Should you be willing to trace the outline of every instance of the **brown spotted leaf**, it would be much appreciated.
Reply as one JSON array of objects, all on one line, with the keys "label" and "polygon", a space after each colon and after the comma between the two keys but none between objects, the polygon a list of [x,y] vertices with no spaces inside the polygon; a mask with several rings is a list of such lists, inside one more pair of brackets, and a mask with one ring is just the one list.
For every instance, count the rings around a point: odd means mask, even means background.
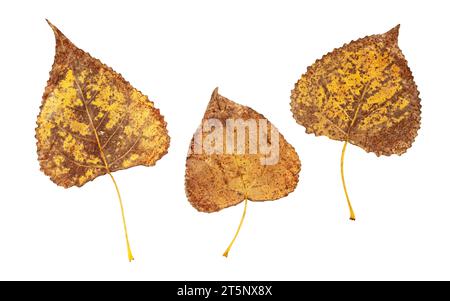
[{"label": "brown spotted leaf", "polygon": [[[218,94],[217,88],[213,93],[205,113],[200,127],[191,142],[186,164],[185,185],[187,197],[192,205],[198,210],[204,212],[214,212],[240,203],[245,200],[257,201],[275,200],[284,197],[294,190],[297,184],[300,167],[300,160],[295,150],[266,118],[252,109],[238,104]],[[238,142],[239,136],[235,127],[229,132],[231,122],[239,121],[248,122],[253,122],[253,133],[257,133],[257,138],[251,141],[250,123],[247,124],[245,139],[245,152],[238,153]],[[214,135],[223,137],[223,145],[214,144],[214,152],[205,150]],[[261,144],[266,141],[273,148],[270,157],[268,151],[263,152]],[[232,152],[226,151],[230,141],[234,141],[234,147]],[[259,149],[255,152],[251,152],[251,146],[256,143]],[[206,124],[212,121],[213,126],[210,131]],[[279,156],[269,162],[268,157],[274,158],[275,151]],[[216,131],[221,128],[224,135]],[[263,127],[266,122],[267,130]],[[202,133],[199,139],[198,132]]]},{"label": "brown spotted leaf", "polygon": [[40,113],[37,120],[36,134],[38,154],[41,170],[57,184],[64,187],[81,186],[99,176],[138,165],[152,166],[166,153],[169,145],[169,138],[164,119],[148,98],[129,84],[121,75],[77,47],[54,26],[49,22],[56,39],[56,52],[53,66],[44,94]]},{"label": "brown spotted leaf", "polygon": [[313,64],[296,84],[291,96],[291,108],[293,115],[297,122],[305,127],[307,133],[313,133],[318,136],[323,135],[335,140],[345,141],[344,150],[348,142],[358,146],[369,152],[373,152],[378,156],[404,153],[412,144],[420,126],[420,104],[419,93],[406,60],[398,45],[399,25],[386,33],[366,37],[349,43],[327,54]]}]

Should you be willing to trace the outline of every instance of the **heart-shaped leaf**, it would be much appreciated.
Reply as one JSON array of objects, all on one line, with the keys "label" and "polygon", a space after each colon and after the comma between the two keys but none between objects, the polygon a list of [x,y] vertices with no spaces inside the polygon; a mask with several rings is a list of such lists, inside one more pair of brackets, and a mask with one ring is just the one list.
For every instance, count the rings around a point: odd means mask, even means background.
[{"label": "heart-shaped leaf", "polygon": [[223,255],[227,256],[243,222],[247,207],[247,201],[265,201],[274,200],[284,197],[294,190],[297,185],[300,168],[300,160],[295,150],[266,118],[252,109],[238,104],[218,94],[218,88],[213,93],[205,113],[200,127],[192,139],[186,164],[186,170],[185,183],[187,196],[191,204],[198,210],[204,212],[215,212],[245,201],[244,212],[237,231],[230,245]]},{"label": "heart-shaped leaf", "polygon": [[129,261],[133,259],[129,245],[121,197],[112,172],[139,165],[152,166],[167,152],[170,140],[164,119],[148,98],[129,84],[121,75],[77,47],[53,25],[48,21],[56,37],[56,52],[54,62],[43,98],[41,110],[37,120],[36,136],[37,140],[38,157],[42,171],[55,183],[66,188],[73,186],[81,186],[99,176],[108,174],[113,181],[119,198],[127,243]]},{"label": "heart-shaped leaf", "polygon": [[355,217],[350,202],[345,184],[343,169],[344,155],[347,144],[349,142],[377,155],[403,154],[410,147],[420,126],[420,104],[419,93],[410,70],[404,56],[398,46],[398,38],[399,26],[383,34],[369,36],[349,43],[327,54],[315,62],[299,80],[292,91],[291,100],[291,108],[293,115],[297,122],[305,127],[307,133],[313,133],[318,136],[323,135],[335,140],[344,141],[341,157],[341,175],[345,193],[350,211],[350,217],[353,221]]}]

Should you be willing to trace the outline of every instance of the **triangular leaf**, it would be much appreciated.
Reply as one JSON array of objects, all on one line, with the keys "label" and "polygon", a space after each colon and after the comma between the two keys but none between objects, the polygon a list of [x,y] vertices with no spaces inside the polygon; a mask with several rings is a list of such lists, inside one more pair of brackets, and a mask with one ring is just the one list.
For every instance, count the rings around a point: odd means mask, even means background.
[{"label": "triangular leaf", "polygon": [[[201,126],[192,140],[186,164],[186,191],[188,199],[197,210],[204,212],[214,212],[240,203],[247,200],[256,201],[267,201],[282,198],[294,190],[297,184],[300,167],[300,161],[295,150],[266,118],[252,109],[238,104],[218,94],[217,88],[213,93],[203,118]],[[240,153],[237,146],[239,137],[236,128],[230,131],[231,121],[236,123],[240,120],[247,124],[245,139],[245,151]],[[223,129],[216,137],[222,137],[224,142],[218,145],[216,140],[212,153],[205,149],[211,141],[211,136],[220,129]],[[273,149],[273,153],[260,151],[264,149],[261,144],[266,141]],[[265,160],[270,156],[274,155],[274,151],[278,153],[276,160],[270,162]],[[256,147],[255,142],[259,148],[256,153],[251,151],[252,145]],[[234,141],[233,151],[230,153],[230,141]],[[257,140],[254,135],[258,135]]]},{"label": "triangular leaf", "polygon": [[[369,36],[350,43],[327,54],[313,64],[296,84],[291,96],[291,109],[297,122],[305,127],[307,133],[313,133],[318,136],[323,135],[335,140],[345,141],[341,159],[341,166],[343,166],[345,148],[348,142],[361,147],[368,152],[373,152],[377,155],[403,154],[410,147],[420,126],[420,104],[419,93],[413,79],[412,74],[402,53],[398,46],[399,25],[384,34]],[[354,215],[348,198],[352,220]],[[344,182],[345,193],[347,194]]]},{"label": "triangular leaf", "polygon": [[55,183],[64,187],[81,186],[101,175],[108,174],[112,177],[111,172],[139,165],[151,166],[166,153],[169,145],[169,138],[164,119],[148,98],[129,84],[121,75],[77,47],[49,22],[56,39],[56,52],[54,62],[43,98],[41,110],[37,120],[36,136],[37,140],[38,156],[42,171]]}]

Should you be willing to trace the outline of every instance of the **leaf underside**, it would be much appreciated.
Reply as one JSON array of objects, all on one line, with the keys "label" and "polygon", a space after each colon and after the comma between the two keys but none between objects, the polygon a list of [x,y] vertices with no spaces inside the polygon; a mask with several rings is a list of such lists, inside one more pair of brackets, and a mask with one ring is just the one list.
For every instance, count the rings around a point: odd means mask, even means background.
[{"label": "leaf underside", "polygon": [[[277,164],[271,165],[261,165],[260,158],[262,154],[226,154],[224,144],[224,152],[220,154],[196,154],[194,150],[194,137],[191,141],[189,154],[186,162],[185,185],[187,197],[191,204],[198,210],[204,212],[213,212],[236,205],[245,200],[258,201],[276,200],[285,196],[294,190],[298,182],[298,175],[300,171],[300,160],[294,148],[279,134],[279,160]],[[238,104],[218,94],[217,88],[212,95],[202,121],[214,118],[220,121],[225,129],[226,119],[265,119],[265,117],[252,109]],[[268,122],[269,131],[273,126]],[[246,143],[248,143],[248,136],[246,136]],[[203,142],[207,138],[203,136]]]}]

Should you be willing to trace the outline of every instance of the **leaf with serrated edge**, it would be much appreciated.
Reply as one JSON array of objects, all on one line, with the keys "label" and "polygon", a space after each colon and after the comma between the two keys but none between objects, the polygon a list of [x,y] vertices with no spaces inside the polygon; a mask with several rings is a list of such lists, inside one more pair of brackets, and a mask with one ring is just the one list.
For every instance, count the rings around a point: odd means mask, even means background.
[{"label": "leaf with serrated edge", "polygon": [[[129,84],[121,75],[77,47],[52,24],[47,21],[54,32],[56,43],[56,52],[54,62],[44,94],[40,112],[37,121],[36,133],[38,154],[41,169],[56,184],[64,187],[81,186],[101,175],[110,174],[119,196],[125,230],[126,228],[122,203],[116,183],[111,173],[115,171],[139,165],[151,166],[168,152],[169,139],[164,119],[148,98]],[[129,247],[128,249],[129,260],[133,259]],[[128,238],[126,233],[128,248]]]},{"label": "leaf with serrated edge", "polygon": [[[256,201],[265,201],[274,200],[284,197],[294,190],[297,185],[300,168],[300,160],[294,148],[279,133],[279,159],[277,163],[272,165],[262,165],[260,161],[262,154],[251,154],[247,152],[243,154],[226,154],[224,150],[223,154],[199,154],[195,152],[195,139],[191,140],[190,148],[186,163],[185,186],[188,199],[195,208],[202,212],[215,212],[245,201],[244,214],[241,220],[241,224],[247,208],[247,200]],[[218,89],[215,89],[212,95],[202,121],[213,119],[219,120],[225,129],[227,119],[258,120],[266,120],[266,118],[252,109],[238,104],[218,94]],[[237,234],[223,256],[227,256]],[[274,126],[267,121],[269,131]],[[247,147],[249,137],[245,136]],[[203,136],[202,144],[207,138]]]},{"label": "leaf with serrated edge", "polygon": [[399,25],[383,34],[369,36],[349,43],[327,54],[313,64],[296,84],[291,95],[291,110],[296,121],[305,127],[307,133],[313,133],[318,136],[323,135],[335,140],[344,141],[344,145],[341,157],[341,176],[350,211],[350,218],[355,219],[348,196],[343,174],[343,165],[345,149],[348,142],[358,146],[369,152],[373,152],[378,156],[396,154],[401,155],[412,145],[420,125],[420,103],[419,94],[411,72],[403,55],[398,45]]}]

